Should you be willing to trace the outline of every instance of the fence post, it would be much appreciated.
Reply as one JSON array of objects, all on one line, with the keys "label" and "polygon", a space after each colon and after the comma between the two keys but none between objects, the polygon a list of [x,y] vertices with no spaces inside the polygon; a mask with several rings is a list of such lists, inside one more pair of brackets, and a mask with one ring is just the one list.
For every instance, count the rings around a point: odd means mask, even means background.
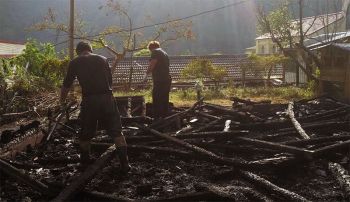
[{"label": "fence post", "polygon": [[244,77],[246,77],[246,73],[245,68],[242,68],[242,86],[245,87],[245,82],[246,78]]},{"label": "fence post", "polygon": [[285,85],[286,82],[286,69],[285,64],[282,64],[282,80]]},{"label": "fence post", "polygon": [[[133,66],[134,62],[133,61],[133,57],[134,51],[132,51],[131,54],[131,59],[130,61],[131,63],[129,75],[129,84],[128,86],[130,90],[132,86],[132,80],[133,70]],[[134,33],[134,38],[133,43],[134,41],[133,45],[133,49],[135,49],[136,43],[136,36]]]},{"label": "fence post", "polygon": [[295,83],[296,81],[296,86],[299,86],[300,82],[299,77],[300,79],[300,68],[297,64],[296,67],[296,79]]}]

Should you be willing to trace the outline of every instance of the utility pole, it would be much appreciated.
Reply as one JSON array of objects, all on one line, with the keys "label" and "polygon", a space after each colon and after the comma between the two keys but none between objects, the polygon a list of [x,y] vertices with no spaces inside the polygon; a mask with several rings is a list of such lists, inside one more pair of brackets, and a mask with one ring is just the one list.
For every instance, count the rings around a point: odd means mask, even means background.
[{"label": "utility pole", "polygon": [[[304,38],[303,27],[303,0],[299,0],[299,31],[300,39],[299,44],[300,46],[298,47],[302,47],[303,45]],[[299,66],[296,66],[296,86],[299,86],[300,82],[300,78],[299,80],[300,74],[300,70]],[[302,54],[304,53],[300,52],[300,48],[298,51]]]},{"label": "utility pole", "polygon": [[299,26],[300,30],[300,44],[302,47],[304,39],[303,26],[303,0],[299,0],[299,20],[300,28]]},{"label": "utility pole", "polygon": [[70,16],[69,33],[69,55],[70,59],[73,59],[74,57],[74,0],[70,0]]},{"label": "utility pole", "polygon": [[[130,58],[131,62],[129,77],[129,88],[130,90],[132,86],[132,82],[133,68],[133,62],[134,64],[133,59],[134,51],[132,51],[131,54],[131,60]],[[134,34],[133,37],[133,50],[135,50],[136,46],[136,34]]]}]

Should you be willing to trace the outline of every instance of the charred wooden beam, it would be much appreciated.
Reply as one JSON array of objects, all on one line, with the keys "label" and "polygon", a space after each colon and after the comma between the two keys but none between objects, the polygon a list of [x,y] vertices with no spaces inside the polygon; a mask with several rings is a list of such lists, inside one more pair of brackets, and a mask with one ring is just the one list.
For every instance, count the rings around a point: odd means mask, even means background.
[{"label": "charred wooden beam", "polygon": [[64,189],[60,192],[60,194],[52,201],[55,202],[60,202],[65,201],[67,200],[84,187],[86,183],[88,183],[97,172],[104,166],[108,163],[115,153],[116,148],[115,145],[113,145],[107,149],[100,157],[98,160],[88,167],[87,168],[85,172],[84,172],[79,176]]},{"label": "charred wooden beam", "polygon": [[331,172],[333,176],[337,181],[340,185],[343,191],[344,195],[347,200],[350,200],[350,176],[347,170],[344,169],[340,164],[336,163],[329,163],[328,166],[328,168]]},{"label": "charred wooden beam", "polygon": [[308,200],[302,196],[301,196],[296,193],[290,191],[284,188],[282,188],[263,178],[253,173],[246,171],[239,171],[239,175],[243,177],[245,179],[249,181],[255,185],[263,187],[263,188],[271,193],[276,194],[277,194],[285,200],[290,201],[310,201]]},{"label": "charred wooden beam", "polygon": [[54,119],[55,122],[51,128],[49,128],[47,136],[45,138],[46,142],[48,142],[62,119],[66,116],[67,117],[69,117],[69,113],[76,110],[77,108],[78,107],[71,108],[77,103],[73,101],[74,102],[70,102],[67,106],[67,108],[60,111],[59,112],[57,115],[58,116],[52,116],[57,118]]},{"label": "charred wooden beam", "polygon": [[[129,143],[128,148],[128,152],[131,153],[145,153],[143,152],[150,153],[154,153],[156,154],[169,156],[170,155],[175,155],[181,157],[187,157],[192,154],[191,153],[167,147],[160,147],[137,145],[130,145]],[[111,146],[113,144],[107,143],[93,143],[92,142],[91,147],[93,150],[102,151]]]},{"label": "charred wooden beam", "polygon": [[155,201],[159,202],[168,201],[224,201],[224,199],[220,198],[221,197],[215,194],[216,193],[208,192],[189,192],[191,193],[180,194],[170,197],[164,198],[160,198],[152,200],[141,200],[146,202],[149,201]]},{"label": "charred wooden beam", "polygon": [[17,135],[19,134],[23,134],[30,130],[34,129],[38,129],[41,123],[40,122],[40,121],[35,120],[33,121],[32,121],[27,124],[23,124],[18,127],[19,126],[8,128],[6,128],[1,131],[0,138],[1,143],[7,144],[8,143]]},{"label": "charred wooden beam", "polygon": [[0,115],[0,123],[9,122],[13,120],[14,120],[30,116],[36,115],[38,116],[36,112],[31,110],[32,111],[27,111],[15,113],[8,113]]},{"label": "charred wooden beam", "polygon": [[[350,129],[349,124],[350,126],[350,122],[346,121],[339,122],[335,121],[334,121],[329,122],[308,123],[302,124],[302,126],[304,130],[308,129],[309,130],[318,130],[316,131],[322,130],[322,132],[341,130],[348,130]],[[262,135],[258,136],[259,139],[268,140],[275,139],[280,137],[289,136],[295,136],[298,132],[295,128],[294,126],[292,127],[280,129],[274,134],[268,135]]]},{"label": "charred wooden beam", "polygon": [[279,157],[269,158],[252,161],[251,162],[252,164],[261,165],[271,165],[271,168],[278,167],[286,167],[298,165],[298,163],[300,163],[303,161],[305,161],[305,159],[301,159],[293,157],[283,156]]},{"label": "charred wooden beam", "polygon": [[[272,130],[287,128],[290,130],[290,127],[293,127],[293,124],[288,120],[274,120],[270,121],[266,121],[261,123],[257,123],[241,124],[239,127],[239,129],[260,130],[271,129]],[[339,118],[340,115],[345,115],[349,113],[349,111],[343,108],[339,109],[338,109],[325,112],[315,115],[305,116],[300,118],[296,118],[300,123],[305,124],[312,122],[316,120],[322,120],[324,119],[329,121],[330,118]]]},{"label": "charred wooden beam", "polygon": [[[81,201],[85,200],[92,201],[105,201],[103,202],[112,201],[116,201],[120,202],[129,201],[134,201],[130,199],[118,196],[104,193],[96,191],[89,191],[84,189],[78,192],[72,197],[71,201]],[[56,194],[55,195],[59,194],[61,190],[62,190],[66,187],[62,184],[60,184],[54,183],[56,184],[49,183],[48,185],[50,189],[54,190],[54,191]]]},{"label": "charred wooden beam", "polygon": [[[339,164],[328,162],[328,167],[337,180],[341,187],[343,188],[345,195],[346,198],[349,198],[350,194],[350,176],[349,176],[344,173],[346,170],[342,168]],[[349,147],[350,143],[350,140],[344,142],[335,144],[316,150],[315,151],[313,155],[317,157],[321,156],[326,153],[330,153],[331,151],[335,151],[340,149],[344,147]],[[306,137],[303,138],[306,139],[310,139],[303,129],[301,127],[299,123],[295,120],[295,122],[293,122],[294,126],[298,129],[299,134],[305,133]],[[297,128],[299,124],[300,128]]]},{"label": "charred wooden beam", "polygon": [[300,123],[296,120],[293,109],[294,107],[294,106],[293,102],[290,102],[288,106],[288,108],[287,112],[295,128],[303,139],[310,139],[310,137],[309,137],[301,126]]},{"label": "charred wooden beam", "polygon": [[200,116],[213,120],[219,120],[220,118],[220,117],[212,115],[209,114],[204,112],[196,111],[195,114],[199,116]]},{"label": "charred wooden beam", "polygon": [[34,179],[27,175],[23,172],[15,167],[0,159],[0,170],[13,178],[29,186],[35,190],[39,192],[44,195],[51,196],[53,196],[55,193],[51,190],[48,187],[48,186],[41,182],[35,179]]},{"label": "charred wooden beam", "polygon": [[316,114],[307,116],[304,116],[296,119],[300,120],[299,121],[303,123],[316,121],[323,120],[328,120],[332,118],[337,118],[342,115],[346,115],[350,111],[350,107],[346,106],[345,106],[332,110],[330,110]]},{"label": "charred wooden beam", "polygon": [[78,200],[80,201],[82,197],[84,197],[89,201],[101,201],[108,202],[106,201],[122,202],[135,201],[128,198],[125,198],[118,196],[110,194],[108,194],[96,191],[94,191],[90,192],[85,190],[80,192],[76,195],[80,195],[76,197],[78,199],[76,200],[73,198],[72,202],[73,201],[78,201]]},{"label": "charred wooden beam", "polygon": [[319,149],[315,150],[313,156],[317,158],[317,157],[321,157],[329,154],[333,152],[338,151],[345,148],[349,148],[350,144],[350,140],[348,140],[343,142],[330,145]]},{"label": "charred wooden beam", "polygon": [[[245,131],[242,130],[238,131],[231,131],[227,132],[217,131],[208,132],[186,133],[173,136],[168,135],[171,137],[175,137],[179,139],[193,139],[206,138],[225,139],[223,140],[230,139],[234,139],[232,138],[243,136],[248,134],[248,131]],[[127,142],[132,143],[137,143],[149,141],[157,141],[158,139],[154,137],[150,136],[127,136],[126,138]]]},{"label": "charred wooden beam", "polygon": [[20,152],[25,151],[29,148],[32,147],[32,148],[39,145],[44,136],[44,135],[41,131],[37,131],[37,129],[33,129],[35,130],[30,130],[28,131],[23,135],[13,140],[0,149],[0,157],[7,157],[11,158],[15,156],[16,156],[16,154]]},{"label": "charred wooden beam", "polygon": [[135,122],[142,124],[151,124],[153,120],[152,118],[145,116],[135,116],[133,117],[121,117],[121,121],[123,126],[130,125]]},{"label": "charred wooden beam", "polygon": [[284,152],[286,152],[302,156],[309,159],[312,158],[312,151],[291,146],[281,144],[277,143],[269,142],[261,140],[254,139],[243,137],[237,137],[237,139],[245,142],[251,144],[267,148],[271,149],[275,149]]},{"label": "charred wooden beam", "polygon": [[202,127],[196,129],[191,132],[201,132],[206,130],[212,127],[217,124],[222,122],[226,120],[223,118],[219,118],[221,119],[215,120],[209,123]]},{"label": "charred wooden beam", "polygon": [[248,131],[239,130],[237,131],[230,131],[226,132],[222,131],[204,132],[192,133],[182,134],[174,136],[175,137],[180,139],[184,139],[201,138],[206,138],[225,139],[232,139],[238,137],[244,136],[248,134],[250,132]]},{"label": "charred wooden beam", "polygon": [[56,129],[59,124],[59,123],[64,116],[64,113],[63,112],[59,114],[55,121],[53,125],[50,129],[45,140],[46,140],[46,142],[50,140],[52,135]]},{"label": "charred wooden beam", "polygon": [[164,127],[172,123],[172,121],[178,119],[178,118],[183,116],[195,110],[202,102],[204,98],[203,98],[197,102],[190,108],[186,110],[169,116],[162,119],[160,119],[153,123],[148,127],[152,128],[155,128]]},{"label": "charred wooden beam", "polygon": [[283,144],[297,146],[301,146],[312,145],[329,142],[339,141],[343,141],[350,140],[350,135],[336,135],[338,136],[322,137],[321,137],[309,139],[298,140],[292,141],[283,142]]},{"label": "charred wooden beam", "polygon": [[154,135],[162,138],[178,145],[196,153],[202,155],[206,156],[210,161],[228,165],[240,167],[251,167],[253,166],[244,161],[234,160],[236,159],[225,158],[217,155],[200,147],[190,144],[179,139],[159,132],[153,129],[148,128],[140,125],[136,125],[141,129],[150,132]]},{"label": "charred wooden beam", "polygon": [[196,189],[199,190],[208,191],[222,197],[224,199],[226,199],[230,201],[249,201],[247,200],[256,201],[260,201],[270,202],[274,201],[266,196],[265,196],[249,187],[235,186],[230,186],[226,187],[227,191],[224,191],[222,187],[219,187],[213,184],[207,183],[197,183],[199,184],[195,184]]},{"label": "charred wooden beam", "polygon": [[[195,145],[188,143],[176,138],[159,132],[153,129],[148,128],[143,126],[137,125],[140,129],[151,132],[154,135],[162,138],[178,145],[203,156],[205,160],[210,162],[217,163],[222,165],[226,165],[235,166],[241,168],[254,169],[261,168],[266,165],[259,163],[248,162],[243,160],[238,160],[230,158],[222,157]],[[306,158],[310,158],[309,156],[309,152],[306,150],[301,149],[288,146],[273,145],[272,147],[275,147],[279,149],[292,151],[294,153],[300,154],[306,157]],[[271,148],[271,143],[266,143],[256,142],[265,146],[268,145],[269,148]],[[252,141],[250,140],[246,140],[250,142]],[[240,137],[236,138],[239,139]]]},{"label": "charred wooden beam", "polygon": [[223,152],[233,152],[247,154],[265,153],[270,154],[274,154],[277,152],[274,150],[262,148],[258,148],[253,146],[245,145],[236,145],[238,144],[232,145],[224,144],[206,143],[200,143],[193,141],[193,144],[206,148],[212,149],[219,150]]},{"label": "charred wooden beam", "polygon": [[249,114],[245,112],[234,110],[227,109],[221,106],[213,105],[214,104],[205,103],[204,107],[206,107],[212,110],[214,110],[234,117],[240,120],[247,121],[245,122],[259,121],[263,121],[263,119],[252,114]]},{"label": "charred wooden beam", "polygon": [[212,184],[206,183],[197,183],[196,185],[195,183],[196,190],[203,191],[207,191],[215,194],[226,200],[231,201],[246,201],[247,199],[244,195],[243,193],[235,191],[233,193],[229,193],[225,191],[223,191],[223,189],[216,186]]},{"label": "charred wooden beam", "polygon": [[[324,131],[326,129],[327,131],[341,130],[349,130],[350,128],[350,121],[317,121],[319,122],[304,123],[302,124],[302,128],[305,130],[320,130]],[[295,131],[295,126],[288,128],[279,129],[278,132],[288,132]],[[330,130],[327,130],[328,129]]]}]

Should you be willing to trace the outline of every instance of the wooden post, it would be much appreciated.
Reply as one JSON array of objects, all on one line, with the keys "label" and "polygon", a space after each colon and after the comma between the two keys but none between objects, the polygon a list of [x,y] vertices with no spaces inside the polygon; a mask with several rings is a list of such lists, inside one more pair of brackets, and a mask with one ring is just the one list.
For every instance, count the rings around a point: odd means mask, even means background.
[{"label": "wooden post", "polygon": [[71,60],[74,58],[74,0],[70,0],[70,17],[69,34],[69,56]]},{"label": "wooden post", "polygon": [[[132,50],[131,54],[131,58],[130,56],[131,63],[129,75],[129,89],[131,89],[132,83],[133,67],[134,62],[133,61],[133,56],[134,52]],[[136,36],[134,33],[133,47],[135,50],[136,44]]]},{"label": "wooden post", "polygon": [[246,81],[245,76],[246,78],[246,73],[245,68],[242,68],[242,86],[245,87],[245,83]]},{"label": "wooden post", "polygon": [[89,182],[98,171],[105,165],[110,162],[110,160],[115,152],[116,148],[115,145],[113,145],[107,149],[100,157],[97,161],[89,166],[84,173],[83,173],[64,189],[61,192],[56,198],[51,201],[54,202],[59,202],[66,201],[76,193],[80,190],[84,188],[85,184]]},{"label": "wooden post", "polygon": [[282,80],[285,85],[286,82],[286,66],[284,63],[282,66]]}]

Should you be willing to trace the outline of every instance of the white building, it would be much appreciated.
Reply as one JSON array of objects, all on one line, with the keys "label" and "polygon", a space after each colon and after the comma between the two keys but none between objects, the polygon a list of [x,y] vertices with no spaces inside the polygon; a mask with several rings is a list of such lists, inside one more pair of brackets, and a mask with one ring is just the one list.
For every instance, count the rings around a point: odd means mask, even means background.
[{"label": "white building", "polygon": [[[311,39],[320,35],[324,34],[328,35],[332,33],[340,32],[344,32],[350,29],[350,15],[349,10],[350,0],[344,0],[342,9],[340,12],[308,17],[302,19],[302,27],[304,34],[306,40]],[[266,55],[273,54],[279,52],[277,45],[272,41],[270,34],[265,34],[260,36],[255,39],[256,45],[253,47],[247,48],[246,51],[247,54],[253,54]],[[293,30],[291,35],[294,40],[299,40],[299,30]],[[299,20],[293,20],[292,22],[297,28],[299,25]]]},{"label": "white building", "polygon": [[10,58],[18,55],[22,53],[25,48],[25,45],[22,43],[15,42],[3,40],[0,40],[0,58]]}]

